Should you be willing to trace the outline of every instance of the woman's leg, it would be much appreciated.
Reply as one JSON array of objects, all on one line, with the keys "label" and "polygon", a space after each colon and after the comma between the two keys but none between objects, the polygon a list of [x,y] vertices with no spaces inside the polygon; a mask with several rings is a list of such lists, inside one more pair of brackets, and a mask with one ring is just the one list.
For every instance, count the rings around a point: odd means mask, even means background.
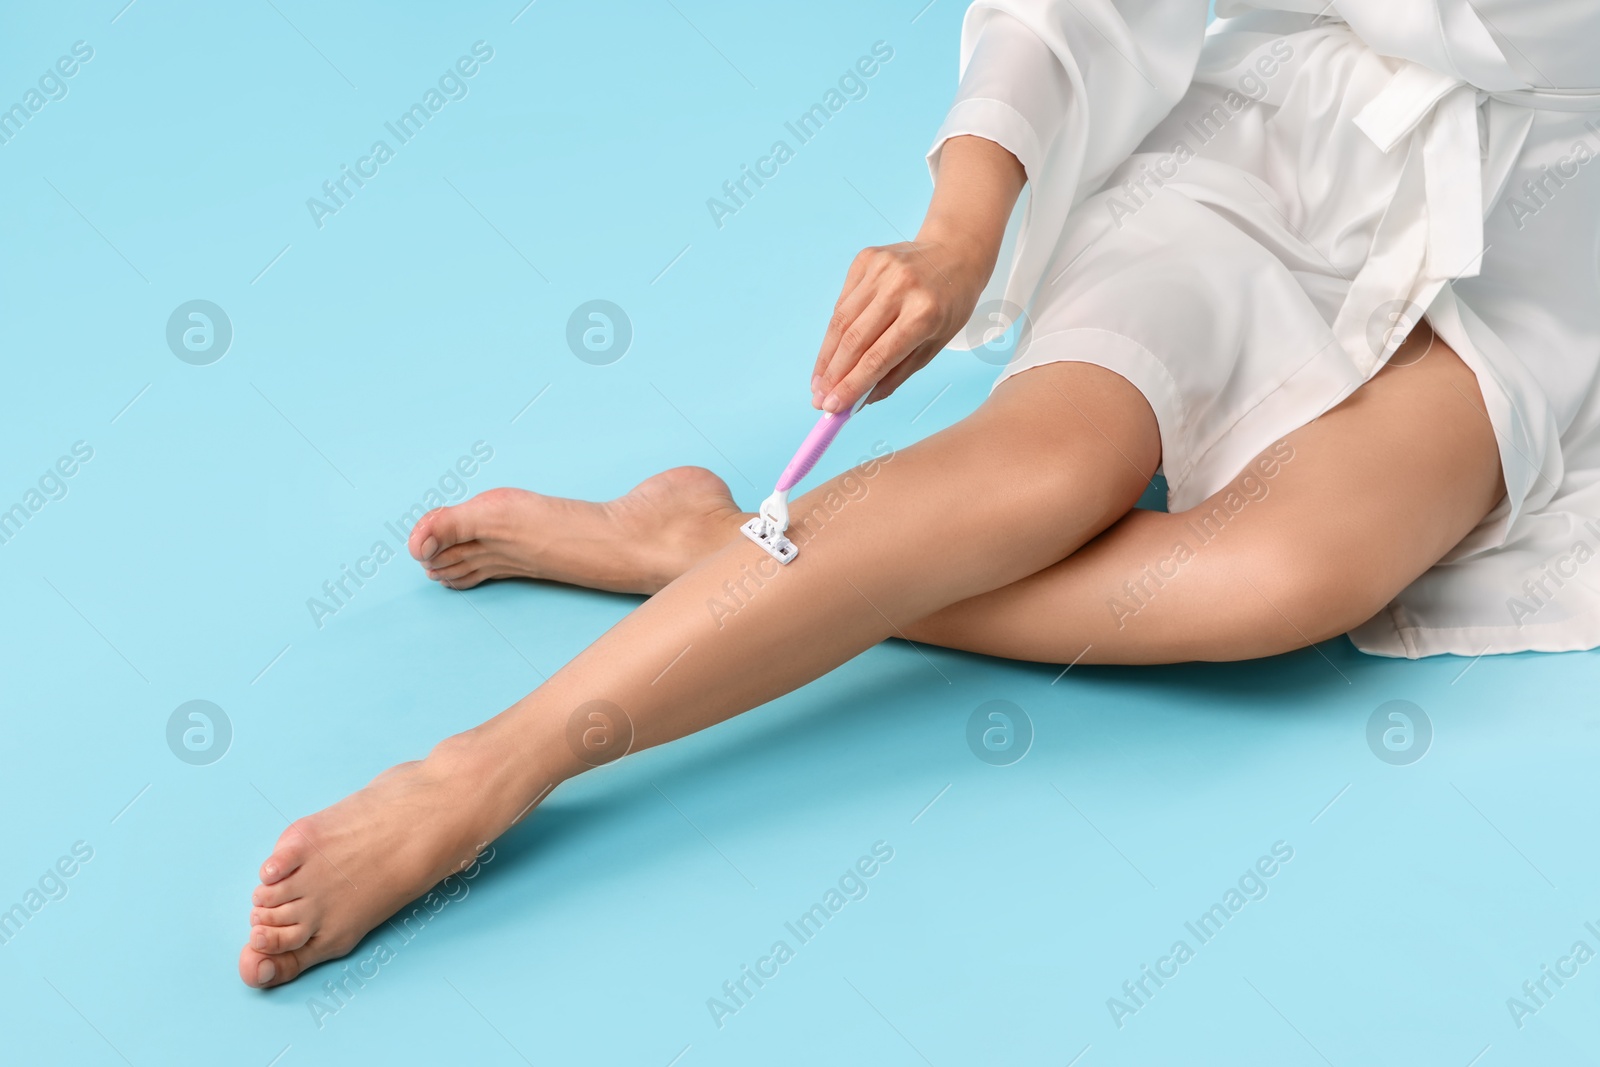
[{"label": "woman's leg", "polygon": [[1252,658],[1280,653],[1344,633],[1370,618],[1467,535],[1504,494],[1496,441],[1474,375],[1442,341],[1421,339],[1337,408],[1289,435],[1230,485],[1197,508],[1180,514],[1134,511],[1074,555],[1024,580],[940,610],[904,629],[912,640],[998,656],[1036,661],[1128,664]]},{"label": "woman's leg", "polygon": [[[1176,514],[1134,510],[1075,554],[1012,584],[951,605],[902,628],[915,641],[1005,657],[1045,662],[1132,663],[1243,659],[1286,651],[1345,632],[1369,618],[1476,526],[1503,492],[1494,437],[1474,375],[1443,342],[1421,330],[1377,377],[1324,417],[1290,434],[1229,486],[1192,511]],[[492,577],[538,576],[601,588],[650,593],[736,537],[740,515],[720,478],[701,468],[679,468],[650,479],[628,496],[604,505],[557,500],[511,489],[428,515],[413,534],[413,553],[433,549],[429,572],[464,589]]]},{"label": "woman's leg", "polygon": [[240,955],[240,976],[251,985],[281,984],[316,962],[346,953],[376,924],[452,871],[529,810],[556,783],[586,768],[583,747],[569,745],[569,726],[584,727],[598,710],[613,726],[626,721],[634,749],[658,744],[700,729],[788,692],[942,608],[1019,580],[1067,556],[1127,512],[1147,483],[1160,458],[1155,416],[1141,395],[1120,376],[1087,364],[1055,364],[1008,381],[971,417],[877,464],[829,482],[794,503],[799,559],[780,568],[755,544],[736,536],[656,594],[526,698],[489,722],[442,744],[423,762],[394,768],[343,802],[290,826],[261,870],[249,945]]}]

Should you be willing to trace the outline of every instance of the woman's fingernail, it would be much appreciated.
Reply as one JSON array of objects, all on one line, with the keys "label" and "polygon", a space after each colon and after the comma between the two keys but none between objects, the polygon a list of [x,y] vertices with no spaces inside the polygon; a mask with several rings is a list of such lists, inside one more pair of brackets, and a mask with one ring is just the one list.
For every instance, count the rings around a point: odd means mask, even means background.
[{"label": "woman's fingernail", "polygon": [[421,544],[422,560],[430,559],[438,549],[439,546],[436,538],[430,536]]},{"label": "woman's fingernail", "polygon": [[839,410],[840,404],[840,399],[837,391],[829,393],[822,403],[823,409],[831,413],[835,413]]},{"label": "woman's fingernail", "polygon": [[811,389],[814,394],[819,392],[819,386],[822,380],[820,374],[814,374],[811,380]]}]

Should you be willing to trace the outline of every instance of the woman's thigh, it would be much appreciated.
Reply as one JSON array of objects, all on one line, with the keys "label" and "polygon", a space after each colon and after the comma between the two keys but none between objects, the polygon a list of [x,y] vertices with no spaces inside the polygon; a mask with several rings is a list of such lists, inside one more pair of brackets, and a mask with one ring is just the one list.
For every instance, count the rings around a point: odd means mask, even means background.
[{"label": "woman's thigh", "polygon": [[1421,329],[1386,368],[1337,407],[1266,450],[1233,483],[1194,509],[1177,514],[1134,511],[1064,561],[1016,583],[943,609],[907,630],[913,640],[1005,657],[1050,662],[1140,663],[1244,659],[1280,653],[1343,633],[1374,615],[1470,532],[1503,496],[1498,449],[1475,377],[1448,346]]}]

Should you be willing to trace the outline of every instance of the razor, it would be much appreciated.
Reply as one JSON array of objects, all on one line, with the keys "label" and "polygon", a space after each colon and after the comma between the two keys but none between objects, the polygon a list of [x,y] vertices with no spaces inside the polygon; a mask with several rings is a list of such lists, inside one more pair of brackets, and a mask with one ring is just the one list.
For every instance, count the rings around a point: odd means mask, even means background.
[{"label": "razor", "polygon": [[823,413],[781,474],[775,489],[761,504],[756,515],[741,526],[742,533],[758,545],[781,564],[789,564],[798,554],[798,547],[784,535],[790,524],[788,505],[789,492],[813,469],[846,423],[860,408],[868,397],[865,392],[850,409],[837,413]]}]

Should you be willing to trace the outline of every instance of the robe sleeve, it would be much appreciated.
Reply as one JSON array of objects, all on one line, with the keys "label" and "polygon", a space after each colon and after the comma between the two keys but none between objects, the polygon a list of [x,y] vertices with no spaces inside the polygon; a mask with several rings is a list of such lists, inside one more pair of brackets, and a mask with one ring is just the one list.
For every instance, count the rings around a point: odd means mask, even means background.
[{"label": "robe sleeve", "polygon": [[1205,33],[1208,6],[1205,0],[978,0],[966,12],[961,35],[961,75],[957,96],[926,158],[936,183],[942,146],[951,136],[974,135],[994,141],[1016,156],[1025,169],[1029,189],[1005,286],[1005,298],[1018,307],[1029,306],[1072,207],[1098,188],[1182,98],[1192,79]]}]

